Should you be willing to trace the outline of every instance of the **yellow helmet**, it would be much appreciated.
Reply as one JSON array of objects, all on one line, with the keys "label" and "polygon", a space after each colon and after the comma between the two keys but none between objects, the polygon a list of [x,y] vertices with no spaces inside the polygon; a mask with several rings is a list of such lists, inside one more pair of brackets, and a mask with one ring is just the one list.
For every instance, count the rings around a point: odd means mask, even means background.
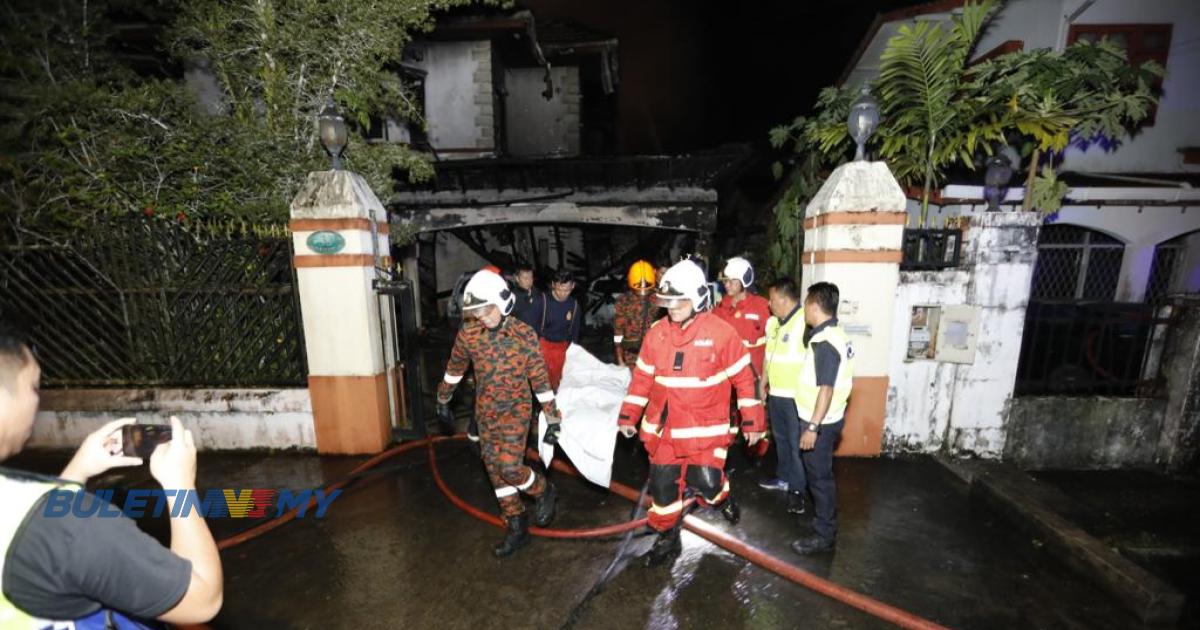
[{"label": "yellow helmet", "polygon": [[630,266],[627,276],[627,283],[630,288],[636,290],[648,290],[653,289],[656,285],[656,274],[655,269],[651,263],[645,260],[638,260]]}]

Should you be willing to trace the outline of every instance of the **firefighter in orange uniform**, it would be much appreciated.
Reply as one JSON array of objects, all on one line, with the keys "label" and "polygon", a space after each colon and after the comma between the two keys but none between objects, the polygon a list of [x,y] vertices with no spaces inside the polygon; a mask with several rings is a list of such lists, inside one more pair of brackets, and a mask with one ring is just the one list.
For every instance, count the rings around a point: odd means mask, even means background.
[{"label": "firefighter in orange uniform", "polygon": [[661,316],[654,293],[656,282],[656,273],[654,268],[647,260],[637,260],[629,269],[626,282],[631,290],[618,297],[615,304],[614,325],[614,347],[617,364],[632,368],[638,355],[644,337],[651,324]]},{"label": "firefighter in orange uniform", "polygon": [[464,323],[456,338],[443,380],[437,388],[437,413],[443,423],[453,424],[453,415],[448,405],[469,364],[474,365],[477,386],[475,414],[480,432],[482,457],[507,526],[506,538],[492,550],[498,558],[509,555],[529,543],[529,518],[519,495],[523,493],[535,498],[536,525],[544,528],[553,520],[556,504],[556,488],[523,462],[532,409],[530,391],[532,387],[549,423],[544,441],[552,444],[557,442],[560,423],[545,363],[539,351],[537,336],[529,325],[510,315],[516,300],[504,279],[486,268],[472,276],[464,290]]},{"label": "firefighter in orange uniform", "polygon": [[702,505],[722,506],[722,516],[736,524],[741,513],[729,493],[729,483],[724,473],[725,457],[737,429],[730,429],[730,398],[735,388],[742,417],[741,429],[751,446],[763,438],[766,429],[762,403],[755,394],[749,354],[735,330],[707,309],[711,298],[703,270],[689,259],[672,266],[659,281],[657,296],[660,305],[667,308],[668,316],[652,325],[642,345],[629,389],[619,414],[620,432],[628,438],[638,432],[650,456],[649,486],[653,501],[648,516],[650,527],[660,534],[645,559],[648,565],[654,566],[674,557],[681,549],[679,534],[686,489],[694,489]]}]

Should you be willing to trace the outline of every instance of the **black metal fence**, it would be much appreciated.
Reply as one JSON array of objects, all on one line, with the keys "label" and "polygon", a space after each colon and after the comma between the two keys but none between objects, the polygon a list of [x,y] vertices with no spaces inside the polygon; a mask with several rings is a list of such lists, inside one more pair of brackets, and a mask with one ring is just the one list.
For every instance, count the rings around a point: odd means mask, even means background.
[{"label": "black metal fence", "polygon": [[960,261],[962,242],[962,230],[955,228],[940,229],[923,228],[919,229],[905,229],[903,239],[903,257],[900,269],[911,271],[946,269],[958,267]]},{"label": "black metal fence", "polygon": [[291,240],[282,226],[187,225],[180,222],[140,217],[101,222],[61,242],[24,239],[20,244],[6,234],[0,242],[0,319],[14,321],[31,332],[43,370],[43,382],[49,386],[279,386],[304,385],[307,372],[291,256]]},{"label": "black metal fence", "polygon": [[1172,307],[1156,304],[1096,302],[1049,302],[1031,301],[1028,307],[1015,388],[1015,395],[1039,395],[1153,397],[1163,393],[1165,384],[1161,369],[1167,331]]}]

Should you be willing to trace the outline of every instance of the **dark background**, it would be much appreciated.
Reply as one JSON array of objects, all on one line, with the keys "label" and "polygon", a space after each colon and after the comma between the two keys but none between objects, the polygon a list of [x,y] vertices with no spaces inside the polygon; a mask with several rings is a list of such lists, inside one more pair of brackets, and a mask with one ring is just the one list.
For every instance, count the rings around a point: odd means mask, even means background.
[{"label": "dark background", "polygon": [[765,148],[769,129],[809,111],[820,89],[837,82],[877,14],[922,3],[915,0],[757,0],[740,2],[727,0],[521,0],[520,5],[533,11],[535,19],[564,19],[619,38],[620,85],[617,90],[616,151],[623,154],[682,153],[733,142],[750,142]]}]

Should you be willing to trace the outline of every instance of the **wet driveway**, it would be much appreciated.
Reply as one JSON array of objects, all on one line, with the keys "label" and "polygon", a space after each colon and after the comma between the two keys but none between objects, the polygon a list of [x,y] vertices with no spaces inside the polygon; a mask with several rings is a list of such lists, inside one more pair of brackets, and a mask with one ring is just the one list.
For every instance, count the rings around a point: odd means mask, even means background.
[{"label": "wet driveway", "polygon": [[[891,625],[782,579],[685,532],[683,553],[673,566],[646,569],[635,560],[621,563],[603,590],[593,588],[622,546],[621,540],[555,541],[540,539],[510,559],[496,560],[489,551],[502,533],[459,512],[436,490],[423,451],[399,456],[355,484],[333,503],[324,519],[300,519],[222,554],[226,578],[225,605],[213,628],[883,628]],[[784,514],[783,496],[757,488],[762,470],[738,457],[731,459],[733,486],[743,508],[742,523],[733,528],[711,512],[700,517],[817,575],[948,626],[960,628],[1137,628],[1137,622],[1089,583],[1078,578],[970,500],[964,487],[928,458],[839,459],[836,463],[841,529],[835,553],[803,558],[791,553],[787,544],[803,531],[803,521]],[[272,454],[201,454],[201,487],[304,488],[334,482],[362,459],[280,453]],[[560,491],[559,527],[572,529],[629,519],[631,504],[584,482],[554,472]],[[440,466],[448,483],[469,502],[495,512],[494,499],[482,467],[462,443],[439,446]],[[621,441],[616,478],[639,488],[644,477],[644,457]],[[248,527],[246,519],[212,519],[218,539]],[[135,486],[151,483],[140,470],[108,481],[110,485]],[[626,547],[632,555],[646,550],[651,539],[641,535]],[[142,527],[162,537],[164,522],[144,522]]]}]

